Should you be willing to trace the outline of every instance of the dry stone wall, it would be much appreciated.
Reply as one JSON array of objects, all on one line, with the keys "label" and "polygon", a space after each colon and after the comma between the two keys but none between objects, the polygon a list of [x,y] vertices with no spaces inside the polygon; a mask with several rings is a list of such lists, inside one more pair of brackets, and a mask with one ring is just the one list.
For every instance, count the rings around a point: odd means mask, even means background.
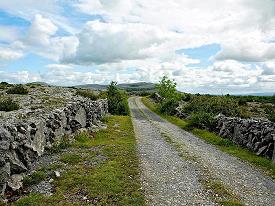
[{"label": "dry stone wall", "polygon": [[275,124],[269,121],[265,120],[248,119],[234,118],[227,117],[220,115],[215,118],[217,118],[217,127],[218,133],[221,137],[226,138],[231,140],[235,143],[241,146],[250,150],[258,155],[265,156],[273,160],[275,164],[275,152],[274,148],[275,134]]},{"label": "dry stone wall", "polygon": [[56,109],[48,113],[42,110],[30,111],[32,110],[27,110],[12,112],[4,117],[0,118],[0,203],[4,198],[4,193],[7,187],[13,188],[14,190],[20,188],[22,185],[21,181],[24,173],[28,171],[32,163],[44,153],[45,149],[52,147],[54,142],[58,141],[65,135],[72,134],[83,127],[93,131],[96,128],[99,121],[108,111],[108,103],[106,99],[91,101],[88,99],[80,97],[73,97],[71,101],[63,108]]}]

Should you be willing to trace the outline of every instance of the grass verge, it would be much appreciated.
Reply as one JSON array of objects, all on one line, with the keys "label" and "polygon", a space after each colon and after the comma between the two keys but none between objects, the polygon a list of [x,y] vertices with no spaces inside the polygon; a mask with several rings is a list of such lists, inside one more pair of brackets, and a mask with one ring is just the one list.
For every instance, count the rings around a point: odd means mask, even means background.
[{"label": "grass verge", "polygon": [[61,177],[54,180],[55,191],[52,196],[48,197],[36,193],[32,193],[15,202],[14,205],[19,206],[32,206],[37,205],[41,206],[66,205],[128,205],[139,206],[145,205],[143,194],[141,188],[139,172],[139,162],[136,150],[136,143],[132,124],[129,116],[113,116],[106,119],[108,129],[100,131],[93,137],[86,133],[83,133],[76,137],[76,142],[68,150],[68,154],[62,154],[59,160],[67,164],[60,166]]},{"label": "grass verge", "polygon": [[224,152],[228,153],[248,162],[249,163],[255,166],[260,169],[267,175],[275,179],[275,165],[271,163],[273,162],[272,161],[264,157],[260,157],[246,149],[240,147],[229,140],[223,138],[209,131],[195,128],[189,128],[188,125],[189,125],[188,121],[172,116],[163,114],[159,112],[157,105],[157,104],[152,101],[147,97],[143,97],[142,102],[151,110],[163,118],[172,123],[180,127],[181,128],[190,132],[204,140],[208,143],[214,145],[219,149]]}]

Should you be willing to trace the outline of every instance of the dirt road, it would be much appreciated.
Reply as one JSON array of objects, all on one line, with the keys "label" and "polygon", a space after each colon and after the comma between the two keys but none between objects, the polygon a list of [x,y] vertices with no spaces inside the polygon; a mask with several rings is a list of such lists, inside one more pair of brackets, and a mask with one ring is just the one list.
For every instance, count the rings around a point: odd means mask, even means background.
[{"label": "dirt road", "polygon": [[235,157],[222,152],[193,135],[168,122],[149,110],[141,101],[140,97],[130,97],[129,104],[136,135],[142,171],[142,180],[146,198],[148,205],[174,205],[218,205],[219,195],[214,192],[209,185],[213,182],[218,183],[229,191],[229,196],[235,198],[245,205],[254,206],[271,206],[275,205],[275,183],[271,178],[264,176],[261,172]]}]

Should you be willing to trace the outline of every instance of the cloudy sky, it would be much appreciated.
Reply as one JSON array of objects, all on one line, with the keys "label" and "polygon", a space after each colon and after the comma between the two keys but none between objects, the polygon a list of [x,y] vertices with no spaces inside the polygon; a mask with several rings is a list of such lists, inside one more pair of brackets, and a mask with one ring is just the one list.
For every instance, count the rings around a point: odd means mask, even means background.
[{"label": "cloudy sky", "polygon": [[137,82],[142,81],[157,82],[161,76],[167,75],[176,81],[180,90],[188,92],[215,93],[223,94],[230,93],[275,92],[275,0],[164,0],[16,0],[0,0],[0,81],[6,81],[14,83],[23,83],[35,81],[41,81],[58,85],[74,85],[90,83],[106,84],[113,80],[120,82]]}]

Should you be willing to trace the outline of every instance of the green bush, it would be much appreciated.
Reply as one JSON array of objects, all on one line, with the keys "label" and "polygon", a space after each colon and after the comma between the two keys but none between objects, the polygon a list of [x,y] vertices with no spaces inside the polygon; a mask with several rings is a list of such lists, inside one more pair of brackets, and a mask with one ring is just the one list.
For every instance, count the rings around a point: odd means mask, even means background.
[{"label": "green bush", "polygon": [[97,95],[93,92],[89,90],[85,90],[79,89],[78,91],[77,89],[76,95],[82,96],[83,97],[88,98],[92,100],[93,100],[93,101],[98,99],[98,95]]},{"label": "green bush", "polygon": [[161,80],[160,80],[158,84],[156,84],[156,88],[160,96],[164,98],[165,99],[175,98],[175,94],[176,95],[178,96],[176,88],[176,82],[172,80],[170,80],[167,76],[163,76]]},{"label": "green bush", "polygon": [[106,99],[108,96],[106,91],[101,91],[98,96],[99,99]]},{"label": "green bush", "polygon": [[7,90],[7,93],[10,94],[24,94],[22,95],[28,94],[28,90],[21,84],[17,85],[15,85],[11,88]]},{"label": "green bush", "polygon": [[184,101],[189,102],[191,99],[192,95],[188,93],[185,93],[181,94],[181,100]]},{"label": "green bush", "polygon": [[242,102],[254,102],[267,103],[271,103],[275,104],[275,94],[272,96],[231,96],[235,98],[235,99],[239,99]]},{"label": "green bush", "polygon": [[0,85],[0,89],[5,89],[10,85],[6,82],[1,82]]},{"label": "green bush", "polygon": [[205,112],[199,111],[201,112],[195,113],[193,113],[190,118],[189,125],[191,127],[195,127],[203,129],[206,129],[213,130],[215,125],[215,120],[213,114],[212,114]]},{"label": "green bush", "polygon": [[19,109],[19,104],[18,104],[15,102],[14,102],[12,98],[8,97],[6,98],[5,96],[4,98],[0,98],[0,111],[8,111],[6,112],[10,111],[17,110]]},{"label": "green bush", "polygon": [[165,99],[160,103],[160,107],[159,108],[160,112],[165,114],[174,115],[176,112],[176,108],[179,104],[179,102],[177,98],[172,98],[170,99]]},{"label": "green bush", "polygon": [[183,112],[189,114],[203,112],[210,113],[214,115],[218,115],[219,113],[223,114],[227,116],[241,116],[241,114],[245,112],[241,110],[243,110],[244,109],[239,106],[238,100],[231,97],[223,96],[209,96],[203,95],[205,96],[199,95],[201,96],[193,96],[188,104],[183,108]]},{"label": "green bush", "polygon": [[275,122],[275,106],[274,106],[268,105],[270,106],[266,106],[265,109],[265,113],[266,113],[269,120],[273,122]]},{"label": "green bush", "polygon": [[129,108],[127,99],[128,97],[125,91],[119,90],[117,86],[116,87],[117,83],[115,82],[110,82],[112,83],[108,86],[107,91],[108,105],[109,111],[111,114],[118,115],[129,115]]},{"label": "green bush", "polygon": [[176,82],[173,80],[168,79],[168,77],[167,76],[163,76],[162,78],[156,86],[158,93],[162,98],[160,101],[159,110],[162,114],[163,113],[171,115],[174,115],[176,110],[175,110],[178,105],[180,100],[183,98],[183,94],[178,93],[176,89]]},{"label": "green bush", "polygon": [[243,106],[243,105],[247,105],[247,103],[246,99],[242,98],[241,97],[238,101],[238,105]]}]

